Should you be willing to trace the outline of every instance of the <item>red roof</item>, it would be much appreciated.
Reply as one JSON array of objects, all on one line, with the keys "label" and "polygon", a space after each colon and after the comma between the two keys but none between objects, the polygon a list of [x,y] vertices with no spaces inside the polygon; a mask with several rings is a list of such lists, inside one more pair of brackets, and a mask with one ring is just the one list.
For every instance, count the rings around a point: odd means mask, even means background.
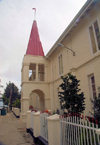
[{"label": "red roof", "polygon": [[26,53],[28,55],[44,56],[44,54],[41,42],[39,36],[37,25],[36,21],[34,20],[31,32],[28,45]]}]

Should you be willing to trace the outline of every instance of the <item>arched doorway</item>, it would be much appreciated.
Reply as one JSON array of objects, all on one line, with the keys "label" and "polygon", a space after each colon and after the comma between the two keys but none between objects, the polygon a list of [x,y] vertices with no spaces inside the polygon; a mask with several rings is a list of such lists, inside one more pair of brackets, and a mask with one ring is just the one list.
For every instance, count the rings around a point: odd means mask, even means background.
[{"label": "arched doorway", "polygon": [[42,111],[45,109],[45,105],[44,94],[41,90],[35,90],[33,91],[32,91],[30,95],[29,106],[33,106],[34,109]]}]

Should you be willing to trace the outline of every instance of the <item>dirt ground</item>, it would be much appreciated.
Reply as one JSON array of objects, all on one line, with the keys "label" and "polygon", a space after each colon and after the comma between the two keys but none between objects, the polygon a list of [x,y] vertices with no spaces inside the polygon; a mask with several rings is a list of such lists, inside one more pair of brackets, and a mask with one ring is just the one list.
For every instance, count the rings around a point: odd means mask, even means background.
[{"label": "dirt ground", "polygon": [[13,113],[9,113],[5,116],[0,116],[0,145],[36,145],[33,143],[33,139],[30,134],[26,133],[26,127],[25,123],[24,123],[19,119],[14,116]]}]

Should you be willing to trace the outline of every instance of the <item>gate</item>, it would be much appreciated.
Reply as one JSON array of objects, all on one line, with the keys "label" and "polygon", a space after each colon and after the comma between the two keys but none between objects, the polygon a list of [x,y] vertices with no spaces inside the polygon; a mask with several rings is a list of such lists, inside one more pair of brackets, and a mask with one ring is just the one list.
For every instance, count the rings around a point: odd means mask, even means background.
[{"label": "gate", "polygon": [[47,117],[50,116],[46,113],[42,113],[40,116],[40,133],[41,137],[45,139],[47,142],[48,140],[48,128]]}]

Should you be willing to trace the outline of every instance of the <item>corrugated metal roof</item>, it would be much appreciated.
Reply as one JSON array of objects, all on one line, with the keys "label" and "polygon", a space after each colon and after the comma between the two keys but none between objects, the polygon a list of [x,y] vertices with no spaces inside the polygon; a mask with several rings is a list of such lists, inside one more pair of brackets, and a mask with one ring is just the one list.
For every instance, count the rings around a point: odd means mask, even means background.
[{"label": "corrugated metal roof", "polygon": [[39,36],[37,25],[37,24],[36,20],[34,20],[31,32],[28,45],[26,53],[26,55],[31,55],[40,56],[44,56],[44,54],[41,42]]}]

